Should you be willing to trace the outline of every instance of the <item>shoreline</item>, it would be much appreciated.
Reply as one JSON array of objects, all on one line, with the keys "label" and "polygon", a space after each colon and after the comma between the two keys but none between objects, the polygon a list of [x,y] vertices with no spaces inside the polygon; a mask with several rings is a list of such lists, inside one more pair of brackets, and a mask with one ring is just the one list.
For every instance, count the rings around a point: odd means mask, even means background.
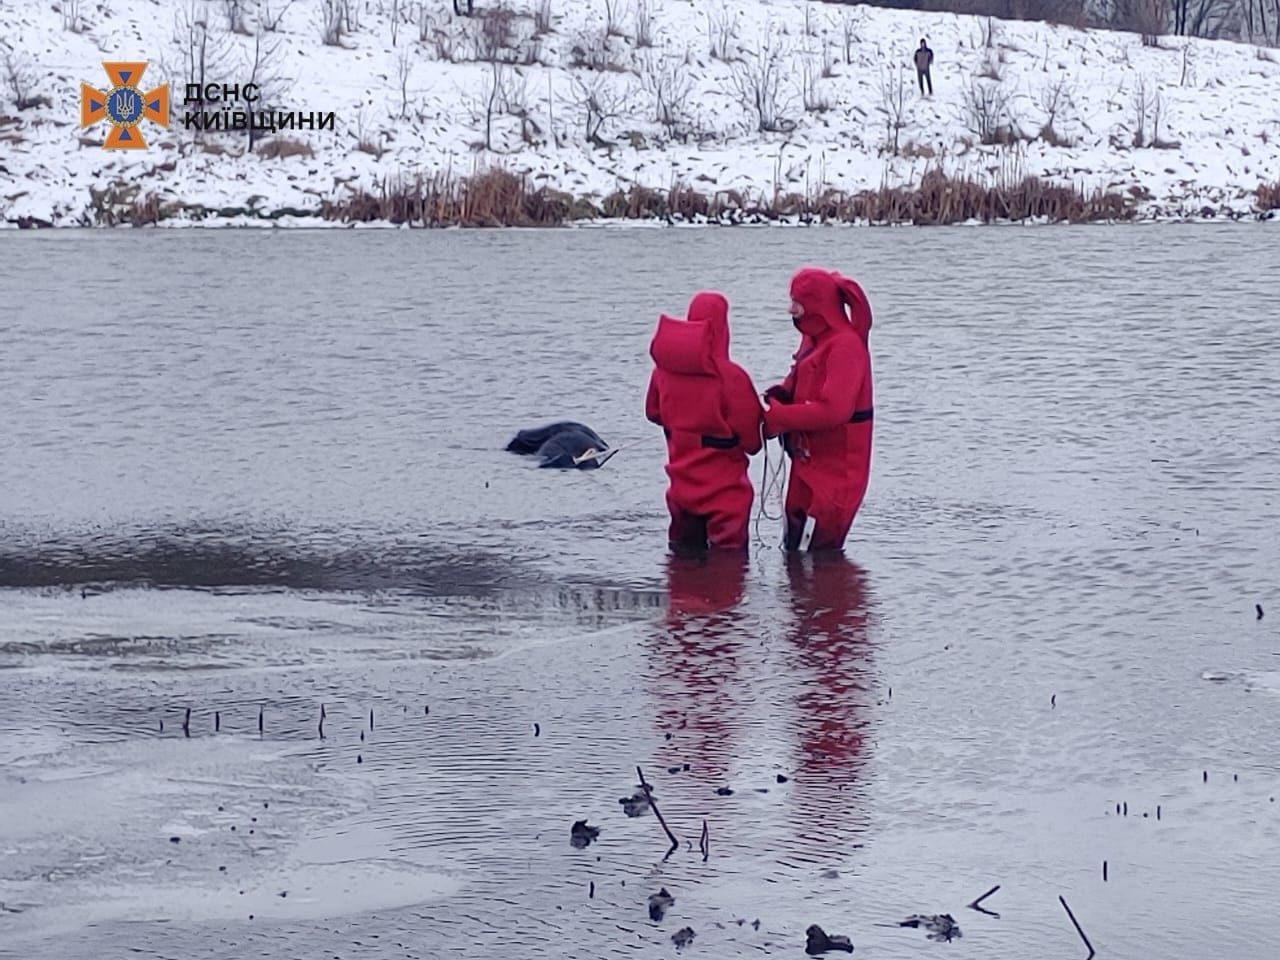
[{"label": "shoreline", "polygon": [[35,216],[6,217],[1,226],[13,229],[59,230],[125,227],[321,229],[357,228],[448,229],[552,229],[572,227],[847,227],[964,226],[1268,221],[1280,214],[1280,185],[1259,184],[1248,211],[1223,205],[1168,211],[1140,188],[1087,191],[1031,176],[996,183],[935,168],[924,174],[918,186],[887,186],[847,193],[824,185],[807,192],[698,191],[679,181],[665,191],[634,185],[601,198],[597,194],[577,195],[548,186],[531,187],[529,178],[496,166],[467,177],[442,176],[384,179],[374,192],[359,189],[342,202],[323,198],[317,208],[238,206],[211,207],[161,196],[154,190],[139,198],[139,187],[119,182],[111,189],[93,192],[92,202],[75,221],[58,223]]}]

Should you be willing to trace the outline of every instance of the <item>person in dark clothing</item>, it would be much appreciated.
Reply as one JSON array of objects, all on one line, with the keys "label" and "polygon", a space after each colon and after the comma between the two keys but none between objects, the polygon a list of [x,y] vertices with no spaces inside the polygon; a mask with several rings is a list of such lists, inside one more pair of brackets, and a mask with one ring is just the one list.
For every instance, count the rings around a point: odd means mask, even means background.
[{"label": "person in dark clothing", "polygon": [[929,48],[925,39],[921,39],[919,48],[914,52],[914,58],[921,94],[925,94],[926,82],[928,86],[928,92],[931,97],[933,92],[930,69],[934,56],[933,51]]}]

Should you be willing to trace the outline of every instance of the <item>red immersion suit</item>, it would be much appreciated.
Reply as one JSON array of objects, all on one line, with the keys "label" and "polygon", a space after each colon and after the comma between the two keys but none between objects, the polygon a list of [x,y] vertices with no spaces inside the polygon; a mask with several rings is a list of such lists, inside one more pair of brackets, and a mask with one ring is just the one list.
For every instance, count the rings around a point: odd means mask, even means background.
[{"label": "red immersion suit", "polygon": [[666,470],[670,483],[665,497],[670,513],[669,543],[676,545],[746,548],[754,490],[748,475],[748,457],[761,449],[761,405],[748,374],[729,358],[728,302],[721,294],[702,291],[691,300],[686,321],[662,315],[649,349],[655,365],[646,396],[646,418],[664,428],[668,451]]},{"label": "red immersion suit", "polygon": [[766,391],[765,436],[781,436],[792,463],[785,503],[787,549],[798,549],[807,519],[816,521],[809,550],[840,550],[867,490],[871,458],[873,406],[872,374],[867,341],[873,317],[869,303],[859,284],[834,272],[805,267],[793,277],[790,296],[802,307],[802,314],[793,321],[803,337],[791,371],[784,382]]}]

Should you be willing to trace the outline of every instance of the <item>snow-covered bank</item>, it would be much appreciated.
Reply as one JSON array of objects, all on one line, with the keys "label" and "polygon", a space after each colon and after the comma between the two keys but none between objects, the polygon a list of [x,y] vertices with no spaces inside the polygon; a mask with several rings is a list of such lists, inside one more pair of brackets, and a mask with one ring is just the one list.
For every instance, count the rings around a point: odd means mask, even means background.
[{"label": "snow-covered bank", "polygon": [[[417,177],[464,177],[496,165],[593,204],[636,186],[664,192],[679,184],[724,199],[914,187],[929,169],[994,184],[1027,175],[1089,191],[1107,190],[1134,198],[1139,217],[1251,216],[1260,212],[1259,185],[1280,181],[1280,53],[1235,43],[1167,38],[1161,47],[1145,47],[1135,34],[797,0],[481,0],[473,17],[455,16],[447,3],[400,0],[111,0],[110,4],[0,2],[0,151],[0,221],[83,225],[124,220],[134,204],[147,202],[180,220],[212,211],[228,219],[286,213],[275,223],[307,223],[307,213]],[[168,82],[173,105],[168,131],[144,121],[148,150],[103,150],[106,121],[80,130],[80,83],[107,89],[102,61],[148,61],[142,89]],[[337,117],[333,128],[261,133],[252,151],[245,133],[188,129],[185,85],[197,81],[237,86],[255,82],[261,101],[209,105],[210,112],[245,110]],[[909,58],[923,36],[935,52],[933,97],[920,96]]]}]

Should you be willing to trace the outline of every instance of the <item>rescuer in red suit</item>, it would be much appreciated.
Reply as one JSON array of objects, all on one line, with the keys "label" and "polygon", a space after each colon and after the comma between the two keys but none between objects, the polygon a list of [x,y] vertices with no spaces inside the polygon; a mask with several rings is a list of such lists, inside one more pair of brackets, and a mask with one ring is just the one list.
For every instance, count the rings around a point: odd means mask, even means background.
[{"label": "rescuer in red suit", "polygon": [[646,418],[664,428],[668,451],[666,500],[670,514],[669,541],[670,545],[746,549],[754,490],[748,474],[749,456],[760,451],[762,408],[749,375],[729,358],[728,300],[717,292],[700,292],[691,299],[685,320],[661,315],[649,350],[655,364],[646,396]]},{"label": "rescuer in red suit", "polygon": [[783,383],[766,390],[765,437],[781,436],[792,463],[785,503],[786,527],[785,543],[788,550],[802,549],[806,523],[814,521],[808,550],[840,550],[867,490],[871,458],[873,405],[872,376],[867,342],[873,314],[865,294],[856,282],[831,271],[804,267],[791,279],[791,316],[802,337],[791,371]]}]

